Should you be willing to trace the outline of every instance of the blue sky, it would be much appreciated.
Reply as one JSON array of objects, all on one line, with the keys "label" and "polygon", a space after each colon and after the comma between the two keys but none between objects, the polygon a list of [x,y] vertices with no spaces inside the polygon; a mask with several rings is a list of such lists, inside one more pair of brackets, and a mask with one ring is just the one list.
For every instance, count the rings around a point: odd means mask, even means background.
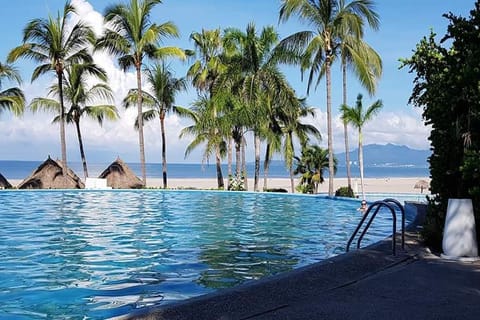
[{"label": "blue sky", "polygon": [[[405,69],[399,70],[398,58],[410,56],[419,40],[433,29],[441,37],[446,33],[447,21],[442,14],[450,11],[458,15],[467,16],[474,5],[474,0],[385,0],[377,2],[376,7],[381,19],[380,31],[366,33],[366,41],[379,52],[383,60],[384,70],[375,97],[368,97],[352,76],[349,79],[349,102],[353,104],[358,93],[364,93],[364,106],[377,99],[382,99],[384,107],[380,115],[365,127],[365,144],[376,143],[384,144],[389,143],[405,145],[417,149],[427,149],[429,129],[423,125],[420,110],[407,104],[412,88],[413,76]],[[282,38],[309,27],[293,19],[285,24],[278,24],[279,0],[244,0],[240,1],[218,0],[167,0],[154,9],[152,20],[156,22],[173,21],[179,28],[181,35],[180,39],[166,39],[163,45],[173,45],[191,49],[192,43],[188,40],[191,32],[203,29],[234,27],[244,30],[249,22],[254,22],[259,30],[266,25],[274,25]],[[6,112],[0,115],[0,159],[17,160],[43,160],[49,155],[60,158],[58,126],[51,124],[52,115],[27,113],[21,118],[14,118]],[[129,162],[138,162],[138,134],[133,130],[134,112],[122,110],[117,102],[122,118],[117,123],[106,123],[101,127],[89,120],[83,120],[83,127],[87,160],[94,162],[108,162],[119,156]],[[55,15],[65,2],[61,0],[15,0],[2,3],[0,26],[2,37],[0,44],[0,59],[4,62],[9,51],[21,43],[22,31],[30,19],[46,17],[50,14]],[[201,162],[201,150],[194,152],[184,161],[184,151],[190,140],[178,138],[179,131],[189,123],[172,115],[167,118],[168,142],[168,162]],[[96,61],[109,72],[111,86],[119,103],[129,88],[136,86],[133,71],[125,74],[118,69],[114,58],[102,54],[95,57]],[[16,64],[24,79],[23,87],[28,100],[38,96],[44,96],[52,78],[46,76],[30,84],[30,78],[34,65],[31,61],[20,60]],[[100,33],[102,13],[111,0],[73,0],[82,18],[92,24]],[[337,64],[333,70],[334,147],[337,152],[343,151],[343,131],[337,113],[341,98],[341,79],[340,68]],[[321,81],[316,91],[309,93],[308,104],[317,108],[317,117],[308,120],[318,126],[325,138],[320,144],[326,146],[325,93],[325,82]],[[160,143],[158,122],[152,122],[146,126],[145,134],[147,162],[160,162]],[[284,72],[299,95],[306,95],[306,83],[301,81],[300,72],[294,67],[285,67]],[[67,127],[68,161],[79,161],[78,147],[73,127]],[[177,104],[188,107],[195,98],[195,91],[191,89],[177,97]],[[187,63],[173,62],[177,77],[184,76],[188,67]],[[351,147],[357,144],[355,132],[350,129]]]}]

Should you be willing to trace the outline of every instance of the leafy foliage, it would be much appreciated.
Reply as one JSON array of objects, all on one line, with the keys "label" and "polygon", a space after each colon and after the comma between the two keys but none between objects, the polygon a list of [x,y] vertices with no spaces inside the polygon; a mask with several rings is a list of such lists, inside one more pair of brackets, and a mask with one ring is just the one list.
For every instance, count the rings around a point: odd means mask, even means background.
[{"label": "leafy foliage", "polygon": [[[324,182],[324,174],[329,165],[328,150],[322,148],[316,145],[311,146],[304,146],[301,153],[301,157],[295,157],[298,166],[295,169],[294,174],[301,174],[300,182],[296,189],[302,193],[318,193],[318,185]],[[334,157],[334,168],[336,172],[337,161]]]},{"label": "leafy foliage", "polygon": [[429,245],[440,247],[446,211],[449,198],[472,198],[477,222],[477,235],[480,235],[480,176],[479,172],[480,162],[480,44],[480,2],[476,0],[475,7],[470,13],[469,19],[455,16],[451,13],[444,15],[449,21],[448,32],[439,43],[435,40],[436,35],[432,32],[421,40],[411,58],[402,60],[404,66],[408,66],[410,71],[416,73],[413,92],[409,101],[416,106],[423,108],[423,117],[426,125],[432,125],[432,130],[429,138],[433,152],[429,160],[432,180],[431,185],[432,198],[429,199],[429,209],[424,229],[424,237]]},{"label": "leafy foliage", "polygon": [[335,195],[337,197],[347,197],[354,198],[355,196],[355,195],[351,187],[347,186],[343,186],[345,187],[341,187],[336,190]]},{"label": "leafy foliage", "polygon": [[6,81],[4,80],[17,82],[19,85],[21,82],[20,74],[12,65],[0,63],[0,116],[3,110],[7,110],[11,111],[14,115],[19,116],[24,112],[25,104],[25,98],[23,93],[21,89],[17,87],[9,88],[5,90],[2,90],[3,84]]},{"label": "leafy foliage", "polygon": [[246,191],[245,184],[245,180],[243,175],[241,176],[233,175],[235,176],[230,175],[229,178],[228,190],[231,191]]}]

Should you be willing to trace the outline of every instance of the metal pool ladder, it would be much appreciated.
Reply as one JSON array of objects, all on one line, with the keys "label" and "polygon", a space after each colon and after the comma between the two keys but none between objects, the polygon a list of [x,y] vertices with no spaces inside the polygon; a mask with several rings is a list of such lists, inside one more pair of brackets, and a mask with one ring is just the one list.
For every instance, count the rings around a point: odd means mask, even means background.
[{"label": "metal pool ladder", "polygon": [[392,254],[396,256],[396,217],[395,206],[399,208],[401,213],[402,224],[401,233],[401,246],[404,250],[405,238],[405,210],[401,203],[397,199],[387,198],[380,201],[376,201],[372,203],[364,214],[362,218],[349,240],[346,247],[346,252],[350,251],[350,246],[356,236],[372,211],[374,211],[360,235],[357,241],[357,249],[360,249],[360,244],[363,238],[368,230],[374,219],[382,207],[388,208],[392,214]]}]

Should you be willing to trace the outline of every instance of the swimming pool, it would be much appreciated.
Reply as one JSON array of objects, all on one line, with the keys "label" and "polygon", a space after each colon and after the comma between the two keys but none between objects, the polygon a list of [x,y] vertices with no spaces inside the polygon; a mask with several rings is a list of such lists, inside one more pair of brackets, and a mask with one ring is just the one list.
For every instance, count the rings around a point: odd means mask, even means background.
[{"label": "swimming pool", "polygon": [[[181,300],[313,263],[344,252],[347,240],[360,218],[357,201],[327,199],[323,197],[260,193],[144,190],[138,191],[0,191],[0,318],[34,319],[47,318],[85,318],[101,319],[121,315],[143,307]],[[384,238],[391,233],[390,214],[380,214],[363,243],[368,244]]]}]

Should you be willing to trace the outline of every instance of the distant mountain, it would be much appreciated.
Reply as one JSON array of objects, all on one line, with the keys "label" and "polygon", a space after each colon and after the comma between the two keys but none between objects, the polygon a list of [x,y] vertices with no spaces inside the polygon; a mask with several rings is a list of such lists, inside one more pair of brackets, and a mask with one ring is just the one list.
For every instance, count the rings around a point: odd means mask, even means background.
[{"label": "distant mountain", "polygon": [[[363,146],[364,162],[364,166],[385,167],[403,167],[407,166],[424,167],[428,167],[427,159],[431,154],[431,150],[415,150],[403,145],[386,144],[386,145],[371,144]],[[355,149],[350,152],[350,161],[358,163],[358,149]],[[336,154],[340,166],[344,166],[345,156],[345,152]]]}]

